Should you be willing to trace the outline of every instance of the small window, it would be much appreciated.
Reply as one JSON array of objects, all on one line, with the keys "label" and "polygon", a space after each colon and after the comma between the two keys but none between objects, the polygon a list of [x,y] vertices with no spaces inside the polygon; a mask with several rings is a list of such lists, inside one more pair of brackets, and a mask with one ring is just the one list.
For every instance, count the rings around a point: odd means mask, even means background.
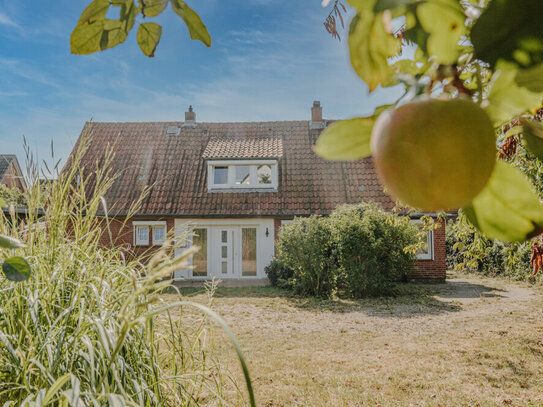
[{"label": "small window", "polygon": [[228,184],[228,167],[214,167],[214,182],[215,184],[224,185]]},{"label": "small window", "polygon": [[[164,243],[166,235],[166,221],[133,221],[134,231],[134,246],[148,246],[152,243],[154,245],[161,245]],[[150,244],[150,239],[152,241]]]},{"label": "small window", "polygon": [[149,227],[147,226],[136,226],[135,231],[135,245],[138,246],[148,246],[149,244]]},{"label": "small window", "polygon": [[278,185],[278,163],[274,160],[261,160],[257,161],[241,160],[234,160],[230,161],[208,161],[208,180],[209,178],[208,190],[229,190],[258,189],[267,190],[264,192],[270,192],[277,189]]},{"label": "small window", "polygon": [[161,245],[163,244],[165,240],[166,228],[165,226],[154,226],[153,229],[153,245]]}]

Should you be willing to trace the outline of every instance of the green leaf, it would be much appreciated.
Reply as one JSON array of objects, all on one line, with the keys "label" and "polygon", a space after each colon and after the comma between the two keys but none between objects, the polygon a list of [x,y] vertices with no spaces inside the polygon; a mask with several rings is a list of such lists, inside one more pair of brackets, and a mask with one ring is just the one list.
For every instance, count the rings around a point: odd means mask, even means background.
[{"label": "green leaf", "polygon": [[463,209],[469,221],[489,238],[510,242],[523,241],[540,233],[543,229],[543,207],[538,196],[530,182],[522,172],[511,165],[498,161],[488,183],[471,204]]},{"label": "green leaf", "polygon": [[543,126],[540,122],[534,121],[523,121],[522,126],[524,131],[523,136],[529,150],[539,159],[543,161]]},{"label": "green leaf", "polygon": [[94,13],[86,13],[89,8],[96,2],[103,3],[104,0],[96,0],[85,10],[84,15],[89,15],[93,18],[85,19],[81,18],[78,24],[71,35],[71,52],[75,54],[89,54],[114,47],[124,42],[127,38],[130,31],[134,26],[136,17],[139,11],[132,0],[121,0],[113,1],[111,5],[121,7],[120,16],[119,20],[106,19],[105,15],[111,3],[106,0],[107,6],[104,12],[104,7],[96,4],[93,9]]},{"label": "green leaf", "polygon": [[92,22],[77,25],[71,35],[70,42],[72,54],[84,55],[93,53],[101,50],[101,43],[104,30],[105,19],[100,20],[96,20]]},{"label": "green leaf", "polygon": [[27,260],[19,256],[15,256],[5,259],[2,265],[3,272],[8,280],[18,282],[27,280],[30,276],[31,272],[31,267]]},{"label": "green leaf", "polygon": [[515,80],[518,72],[514,64],[502,61],[497,65],[497,69],[491,79],[491,88],[484,107],[492,120],[496,123],[501,123],[507,121],[516,116],[539,106],[543,94],[532,92],[526,88],[518,86]]},{"label": "green leaf", "polygon": [[78,22],[78,25],[90,24],[96,21],[104,20],[108,10],[110,6],[110,2],[107,0],[93,0],[82,13]]},{"label": "green leaf", "polygon": [[26,247],[23,243],[18,240],[8,236],[2,235],[0,235],[0,248],[5,248],[12,249]]},{"label": "green leaf", "polygon": [[416,10],[416,14],[421,25],[425,32],[431,35],[427,39],[427,53],[431,56],[435,56],[440,63],[445,64],[452,64],[456,62],[459,54],[459,42],[461,38],[466,32],[465,21],[466,17],[457,0],[430,0],[419,5]]},{"label": "green leaf", "polygon": [[168,0],[143,0],[145,1],[139,0],[142,8],[142,12],[145,17],[153,17],[157,16],[162,13],[168,4]]},{"label": "green leaf", "polygon": [[315,153],[328,160],[352,160],[364,158],[370,155],[370,143],[371,133],[375,120],[374,116],[366,118],[357,118],[339,121],[328,127],[320,136],[314,148]]},{"label": "green leaf", "polygon": [[123,28],[123,23],[119,20],[108,20],[107,18],[104,24],[104,28],[100,44],[100,50],[104,50],[112,48],[124,42],[127,38],[128,34]]},{"label": "green leaf", "polygon": [[181,0],[171,0],[172,7],[175,13],[179,15],[183,20],[188,28],[191,39],[195,40],[199,40],[207,46],[210,47],[211,45],[211,38],[207,29],[205,25],[202,21],[198,14],[189,7],[186,3]]},{"label": "green leaf", "polygon": [[522,67],[527,68],[543,62],[543,25],[541,21],[543,14],[543,0],[493,0],[477,20],[471,30],[471,39],[476,57],[485,61],[494,69],[500,60],[506,60]]},{"label": "green leaf", "polygon": [[533,92],[543,92],[543,62],[537,65],[528,69],[519,70],[518,74],[516,75],[515,80],[516,84],[521,87],[524,87]]},{"label": "green leaf", "polygon": [[398,54],[401,46],[401,40],[396,38],[390,33],[386,31],[382,13],[375,14],[369,9],[357,14],[351,22],[349,36],[349,44],[351,64],[358,75],[366,82],[369,87],[371,92],[380,84],[390,78],[394,73],[388,63],[388,58]]},{"label": "green leaf", "polygon": [[156,49],[160,41],[162,32],[162,28],[159,24],[153,23],[141,23],[138,29],[137,40],[140,48],[145,55],[149,57],[153,57]]}]

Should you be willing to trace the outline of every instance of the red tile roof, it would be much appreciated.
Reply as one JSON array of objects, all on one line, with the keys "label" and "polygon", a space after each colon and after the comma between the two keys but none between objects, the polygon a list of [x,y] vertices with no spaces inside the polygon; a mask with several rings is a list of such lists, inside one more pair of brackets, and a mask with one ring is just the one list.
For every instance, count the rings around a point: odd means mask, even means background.
[{"label": "red tile roof", "polygon": [[[91,170],[102,160],[108,147],[114,145],[115,155],[112,171],[121,174],[105,197],[112,214],[123,215],[147,184],[153,186],[138,215],[184,216],[188,217],[207,216],[278,216],[328,214],[338,205],[346,203],[358,203],[363,200],[376,202],[390,210],[395,204],[384,192],[378,181],[371,158],[350,162],[328,162],[315,155],[312,148],[322,130],[310,128],[309,121],[285,121],[281,122],[200,123],[193,127],[185,126],[180,122],[119,123],[87,123],[82,133],[91,136],[90,147],[83,160],[84,167]],[[207,166],[205,158],[239,158],[274,157],[278,159],[278,192],[219,192],[209,193],[207,189]],[[176,136],[166,135],[167,127],[180,126],[180,133]]]},{"label": "red tile roof", "polygon": [[258,137],[242,139],[235,137],[220,137],[212,136],[209,140],[203,154],[203,159],[239,159],[262,158],[280,158],[283,154],[283,146],[281,138],[277,137]]}]

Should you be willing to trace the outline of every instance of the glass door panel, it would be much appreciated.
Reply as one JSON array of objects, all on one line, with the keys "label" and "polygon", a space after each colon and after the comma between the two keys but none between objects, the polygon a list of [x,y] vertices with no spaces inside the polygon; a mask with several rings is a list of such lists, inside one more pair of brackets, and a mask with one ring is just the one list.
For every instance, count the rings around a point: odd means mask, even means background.
[{"label": "glass door panel", "polygon": [[193,268],[192,275],[198,277],[203,277],[207,276],[207,229],[202,228],[198,228],[193,230],[194,236],[193,234],[192,242],[193,246],[197,246],[201,249],[193,255]]},{"label": "glass door panel", "polygon": [[242,276],[257,276],[257,243],[256,241],[257,237],[256,228],[242,228],[241,231],[242,267]]}]

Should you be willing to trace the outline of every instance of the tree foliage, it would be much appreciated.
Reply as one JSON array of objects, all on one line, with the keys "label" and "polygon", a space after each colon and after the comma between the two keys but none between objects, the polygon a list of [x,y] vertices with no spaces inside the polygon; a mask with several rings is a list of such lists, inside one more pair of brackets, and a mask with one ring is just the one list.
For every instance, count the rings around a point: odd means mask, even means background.
[{"label": "tree foliage", "polygon": [[[484,109],[499,134],[504,124],[517,119],[516,132],[523,132],[525,141],[531,149],[530,158],[543,159],[543,126],[531,120],[543,97],[543,29],[539,19],[543,14],[543,2],[536,0],[348,0],[356,13],[350,24],[349,41],[351,63],[355,71],[369,87],[370,93],[377,88],[404,84],[405,94],[390,109],[418,100],[422,96],[447,100],[458,98],[467,98]],[[468,221],[489,237],[513,242],[527,239],[543,232],[543,207],[539,201],[541,188],[533,185],[533,178],[525,171],[535,171],[530,163],[530,169],[523,168],[519,161],[520,172],[509,163],[498,164],[487,180],[486,186],[464,206]],[[377,137],[373,124],[384,109],[379,107],[372,116],[354,119],[329,127],[318,141],[315,151],[325,158],[334,160],[359,159],[371,155],[370,139]],[[450,171],[460,171],[462,163],[450,162]],[[457,148],[455,140],[451,140],[450,149]],[[408,47],[415,52],[402,52]]]},{"label": "tree foliage", "polygon": [[[86,8],[81,15],[78,22],[71,35],[70,43],[72,54],[90,54],[112,48],[125,42],[131,30],[138,23],[137,40],[141,50],[147,57],[153,57],[162,35],[162,26],[153,22],[137,22],[138,15],[143,19],[155,17],[164,12],[170,2],[173,11],[181,18],[187,27],[191,38],[200,41],[207,46],[211,47],[211,38],[205,25],[197,13],[181,0],[93,0]],[[112,7],[119,8],[119,19],[110,19],[105,16]]]}]

